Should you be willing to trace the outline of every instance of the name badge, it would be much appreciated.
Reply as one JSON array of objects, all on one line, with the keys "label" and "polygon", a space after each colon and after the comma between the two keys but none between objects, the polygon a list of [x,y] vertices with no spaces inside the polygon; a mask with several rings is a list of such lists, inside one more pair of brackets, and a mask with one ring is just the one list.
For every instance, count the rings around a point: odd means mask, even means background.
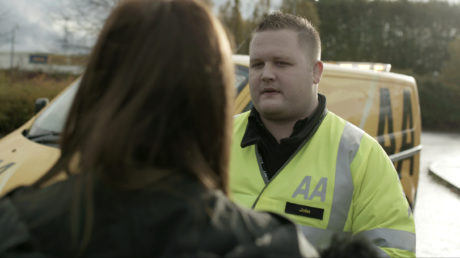
[{"label": "name badge", "polygon": [[286,202],[285,211],[285,213],[290,214],[301,216],[318,219],[321,220],[323,219],[324,209],[307,206]]}]

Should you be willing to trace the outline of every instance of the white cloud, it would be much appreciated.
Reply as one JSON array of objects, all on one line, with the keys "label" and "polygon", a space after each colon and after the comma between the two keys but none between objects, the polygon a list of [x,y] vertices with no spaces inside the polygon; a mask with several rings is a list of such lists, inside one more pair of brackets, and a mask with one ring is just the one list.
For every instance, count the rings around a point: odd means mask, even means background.
[{"label": "white cloud", "polygon": [[8,33],[8,40],[3,40],[3,44],[0,44],[0,50],[4,51],[11,49],[11,40],[13,28],[16,28],[15,33],[15,49],[18,51],[40,51],[45,52],[52,51],[56,46],[56,42],[59,37],[60,32],[54,29],[51,25],[53,21],[48,14],[46,8],[48,4],[52,4],[53,0],[37,0],[33,1],[23,0],[16,0],[12,1],[8,0],[0,0],[2,9],[8,14],[2,20],[0,31]]},{"label": "white cloud", "polygon": [[[12,32],[15,27],[15,51],[40,52],[58,52],[62,51],[61,45],[65,34],[63,21],[59,17],[58,11],[62,6],[62,1],[48,0],[0,0],[0,14],[6,12],[6,16],[0,19],[0,51],[10,51],[11,45]],[[71,33],[73,28],[71,23],[68,23],[68,29]]]}]

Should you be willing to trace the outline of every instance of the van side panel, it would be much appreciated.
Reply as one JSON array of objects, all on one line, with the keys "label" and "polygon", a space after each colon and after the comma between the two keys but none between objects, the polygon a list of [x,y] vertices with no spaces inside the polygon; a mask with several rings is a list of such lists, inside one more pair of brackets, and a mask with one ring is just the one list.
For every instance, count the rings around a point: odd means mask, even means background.
[{"label": "van side panel", "polygon": [[347,71],[336,71],[325,71],[318,90],[326,96],[328,109],[363,129],[378,141],[392,160],[401,180],[406,196],[412,206],[415,201],[416,191],[418,184],[420,153],[421,121],[417,90],[415,81],[409,77],[404,78],[390,73],[359,73]]}]

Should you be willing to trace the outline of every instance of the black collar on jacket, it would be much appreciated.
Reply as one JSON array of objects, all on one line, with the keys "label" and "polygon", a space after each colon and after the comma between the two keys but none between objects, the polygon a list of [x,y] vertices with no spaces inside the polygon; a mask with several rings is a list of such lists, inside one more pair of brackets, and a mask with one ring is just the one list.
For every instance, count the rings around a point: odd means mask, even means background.
[{"label": "black collar on jacket", "polygon": [[269,179],[284,165],[302,144],[308,141],[314,134],[327,113],[326,102],[326,98],[324,95],[318,94],[318,105],[312,115],[295,123],[292,134],[287,138],[281,139],[279,144],[270,132],[266,128],[261,120],[260,115],[254,107],[251,109],[245,133],[241,142],[241,147],[243,148],[255,144],[261,156],[263,161],[262,165]]}]

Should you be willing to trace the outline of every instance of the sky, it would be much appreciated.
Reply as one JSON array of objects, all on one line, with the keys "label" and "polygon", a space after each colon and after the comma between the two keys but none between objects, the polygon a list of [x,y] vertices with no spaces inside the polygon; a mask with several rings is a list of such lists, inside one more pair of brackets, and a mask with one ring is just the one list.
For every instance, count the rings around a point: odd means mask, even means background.
[{"label": "sky", "polygon": [[65,27],[70,31],[69,41],[76,44],[83,45],[91,45],[91,41],[79,31],[72,31],[72,25],[69,21],[65,26],[62,17],[62,13],[60,11],[67,1],[73,1],[71,0],[0,0],[0,52],[9,52],[12,48],[12,39],[14,34],[14,50],[17,52],[48,52],[46,53],[64,52],[62,45],[65,33]]},{"label": "sky", "polygon": [[[66,51],[62,44],[65,33],[65,27],[59,11],[65,2],[70,0],[0,0],[0,52],[7,52],[11,51],[12,45],[12,36],[15,35],[14,46],[15,52],[41,52],[54,53],[58,52],[62,53]],[[71,33],[67,34],[69,41],[76,45],[83,45],[90,46],[94,41],[94,37],[86,36],[80,32],[72,31],[72,24],[67,23],[67,28]],[[255,0],[242,0],[243,15],[251,13]],[[215,0],[215,6],[214,11],[217,11],[219,5],[225,2],[225,0]],[[281,0],[272,0],[272,4],[275,8],[280,5]],[[460,0],[447,0],[453,3],[460,3]],[[80,48],[74,51],[82,51]]]},{"label": "sky", "polygon": [[[0,0],[0,52],[7,52],[11,51],[12,45],[12,37],[14,33],[14,51],[19,52],[65,52],[62,46],[65,34],[64,23],[59,14],[59,10],[66,2],[71,0]],[[94,41],[94,37],[87,36],[86,39],[82,39],[81,35],[75,37],[74,33],[70,33],[70,41],[75,42],[76,38],[81,39],[75,44],[84,45],[91,45]],[[252,10],[255,0],[242,0],[242,10]],[[214,0],[214,11],[217,12],[218,8],[226,0]],[[280,4],[281,0],[272,0],[273,7]],[[251,12],[247,11],[248,15]]]},{"label": "sky", "polygon": [[52,51],[57,47],[58,41],[63,34],[63,30],[53,18],[50,13],[58,1],[52,0],[0,0],[0,51],[10,51],[11,47],[11,40],[14,30],[15,42],[14,46],[16,51],[38,51],[47,52]]}]

